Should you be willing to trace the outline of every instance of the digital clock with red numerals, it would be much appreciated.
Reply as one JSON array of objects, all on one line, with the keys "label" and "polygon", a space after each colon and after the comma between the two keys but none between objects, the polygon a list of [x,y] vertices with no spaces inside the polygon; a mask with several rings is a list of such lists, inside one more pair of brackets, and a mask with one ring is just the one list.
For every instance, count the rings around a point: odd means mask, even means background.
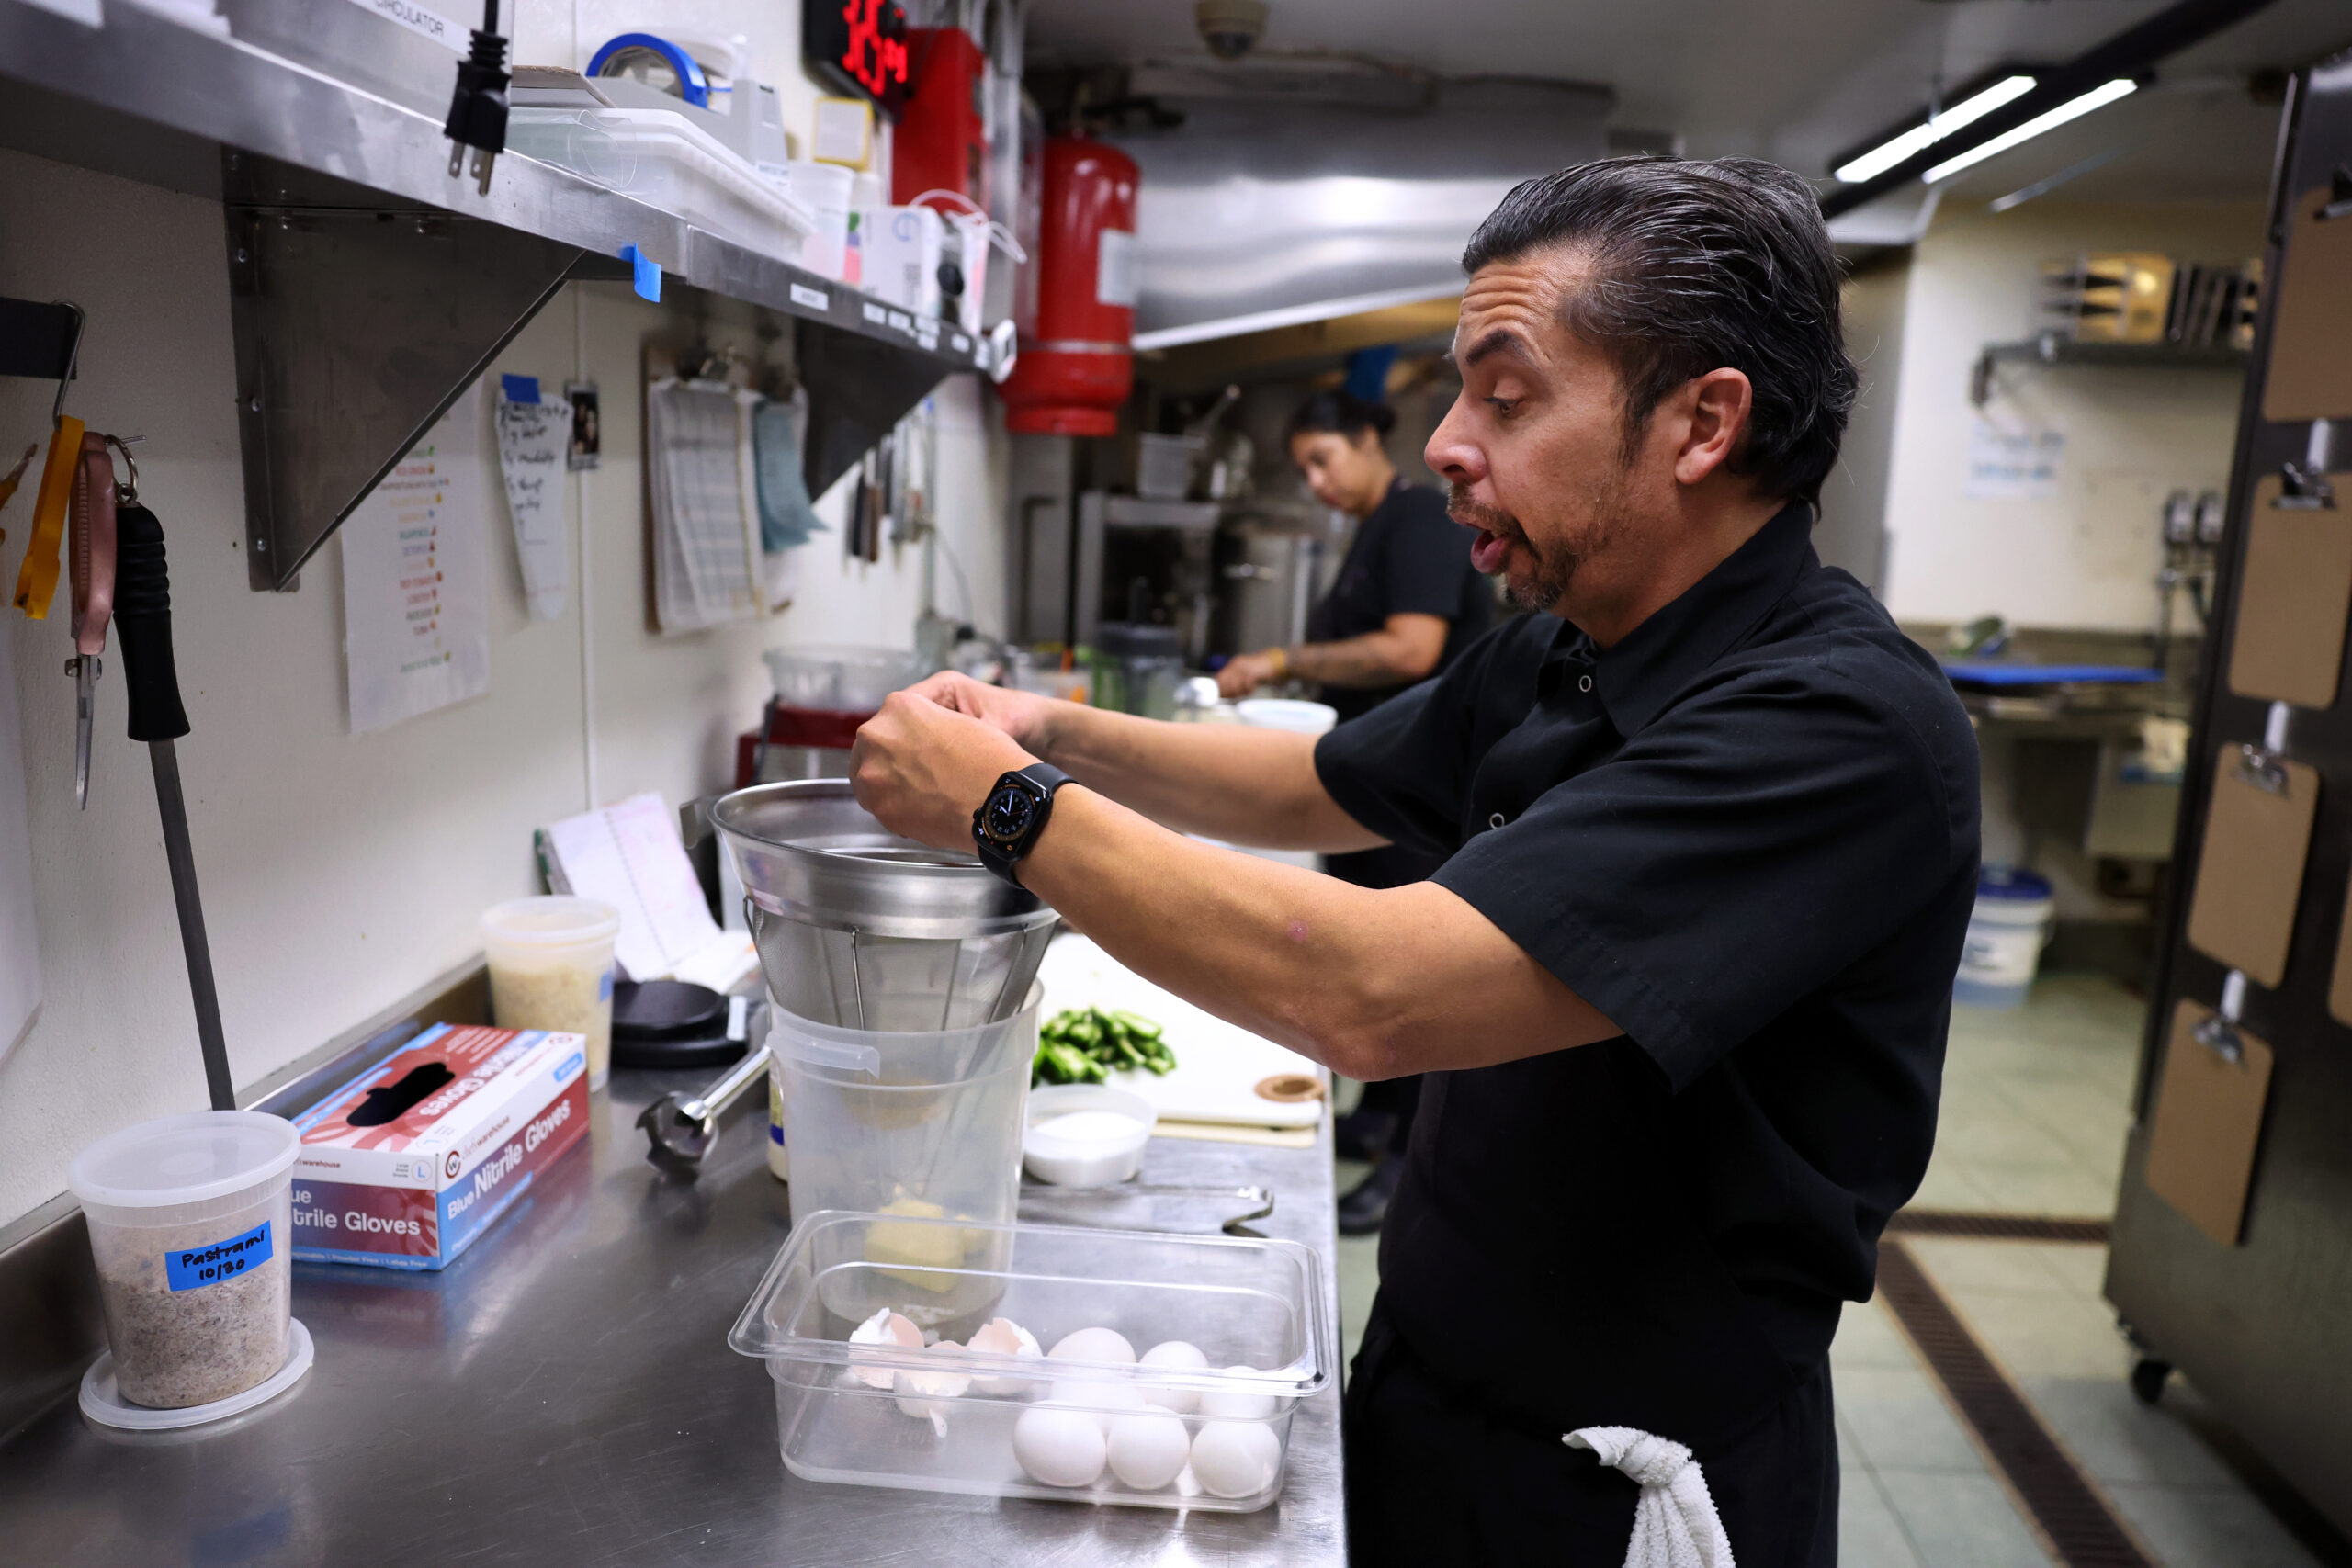
[{"label": "digital clock with red numerals", "polygon": [[905,13],[897,0],[803,0],[803,51],[808,65],[833,85],[871,101],[883,114],[895,118],[907,96],[910,69]]}]

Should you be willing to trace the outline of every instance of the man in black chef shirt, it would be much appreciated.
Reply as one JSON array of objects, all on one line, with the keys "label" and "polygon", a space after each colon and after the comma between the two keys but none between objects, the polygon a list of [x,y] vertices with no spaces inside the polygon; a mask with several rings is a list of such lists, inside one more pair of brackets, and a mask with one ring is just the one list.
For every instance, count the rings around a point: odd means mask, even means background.
[{"label": "man in black chef shirt", "polygon": [[[1597,1427],[1635,1427],[1691,1450],[1741,1568],[1812,1568],[1836,1560],[1837,1466],[1826,1353],[1842,1302],[1869,1296],[1878,1235],[1927,1166],[1953,976],[1976,875],[1976,755],[1965,716],[1936,667],[1849,575],[1820,567],[1808,544],[1812,500],[1834,462],[1856,378],[1840,340],[1837,268],[1811,188],[1762,163],[1610,160],[1520,186],[1473,236],[1454,351],[1464,389],[1427,450],[1486,570],[1539,614],[1489,634],[1438,679],[1312,743],[1269,730],[1221,735],[1057,705],[944,675],[889,700],[859,739],[857,793],[890,826],[936,845],[972,842],[1130,966],[1217,1013],[1359,1077],[1431,1072],[1403,1186],[1383,1235],[1382,1289],[1346,1398],[1351,1536],[1357,1562],[1616,1564],[1624,1557],[1637,1488],[1564,1435]],[[1430,881],[1377,891],[1203,845],[1166,828],[1329,852],[1389,840],[1453,851]]]}]

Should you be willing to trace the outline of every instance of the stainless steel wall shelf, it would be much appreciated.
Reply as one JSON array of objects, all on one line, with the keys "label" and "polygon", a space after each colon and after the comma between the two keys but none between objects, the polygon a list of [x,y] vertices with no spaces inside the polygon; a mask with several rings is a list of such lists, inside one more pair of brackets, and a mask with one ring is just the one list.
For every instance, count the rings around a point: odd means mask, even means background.
[{"label": "stainless steel wall shelf", "polygon": [[[813,404],[807,473],[812,494],[831,484],[947,372],[990,367],[986,342],[698,230],[682,219],[550,166],[512,154],[500,158],[489,194],[450,176],[439,120],[413,93],[401,102],[238,39],[187,28],[131,4],[109,6],[103,28],[88,28],[20,0],[0,0],[0,145],[222,202],[230,258],[254,587],[283,588],[373,483],[567,280],[629,277],[625,244],[661,265],[665,283],[750,302],[800,322],[798,359]],[[382,28],[388,48],[414,43],[397,27],[355,7],[344,25]]]}]

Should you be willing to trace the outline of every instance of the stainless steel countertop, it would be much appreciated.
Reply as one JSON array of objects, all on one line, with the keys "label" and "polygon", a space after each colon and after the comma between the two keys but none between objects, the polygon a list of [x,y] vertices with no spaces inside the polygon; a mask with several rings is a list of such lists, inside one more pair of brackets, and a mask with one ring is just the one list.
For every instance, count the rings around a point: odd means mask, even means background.
[{"label": "stainless steel countertop", "polygon": [[[786,1190],[764,1168],[764,1096],[746,1095],[695,1180],[672,1179],[646,1162],[634,1116],[656,1094],[708,1081],[703,1073],[616,1074],[584,1139],[452,1267],[437,1275],[299,1263],[293,1308],[317,1342],[316,1364],[295,1389],[257,1411],[187,1433],[134,1436],[92,1427],[69,1395],[0,1448],[0,1533],[8,1561],[154,1568],[161,1563],[435,1568],[464,1562],[583,1565],[1082,1563],[1339,1564],[1344,1561],[1337,1379],[1294,1418],[1286,1489],[1265,1511],[1235,1515],[940,1495],[803,1482],[784,1471],[765,1369],[727,1348],[726,1331],[788,1231]],[[1155,1138],[1140,1179],[1154,1183],[1265,1185],[1276,1191],[1276,1213],[1255,1228],[1316,1247],[1337,1303],[1329,1123],[1313,1150]],[[1152,1228],[1210,1233],[1247,1206],[1187,1199],[1149,1201]],[[1065,1199],[1024,1204],[1023,1218],[1069,1222],[1083,1205]],[[1112,1218],[1135,1225],[1147,1200],[1127,1200]]]}]

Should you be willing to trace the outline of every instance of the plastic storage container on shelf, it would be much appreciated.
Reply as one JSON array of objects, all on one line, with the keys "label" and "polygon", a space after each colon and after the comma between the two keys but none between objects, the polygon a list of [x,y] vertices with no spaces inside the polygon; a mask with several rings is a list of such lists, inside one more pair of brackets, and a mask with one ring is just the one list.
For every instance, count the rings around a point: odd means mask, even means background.
[{"label": "plastic storage container on shelf", "polygon": [[600,185],[671,213],[723,238],[780,259],[797,262],[820,220],[808,206],[764,178],[726,146],[674,112],[657,109],[514,107],[509,113],[506,151],[569,170]]},{"label": "plastic storage container on shelf", "polygon": [[[729,1337],[733,1349],[765,1360],[775,1387],[783,1463],[802,1479],[927,1491],[1235,1512],[1261,1509],[1282,1491],[1290,1424],[1299,1401],[1329,1386],[1336,1355],[1317,1258],[1299,1243],[1028,1224],[961,1225],[861,1213],[819,1213],[802,1215]],[[1139,1356],[1178,1340],[1202,1352],[1155,1365],[1091,1358],[1040,1359],[964,1348],[976,1332],[1001,1316],[1049,1349],[1080,1328],[1110,1328]],[[851,1333],[882,1312],[927,1314],[933,1344],[851,1343]],[[917,1232],[945,1232],[989,1265],[945,1268],[906,1257],[935,1250]],[[959,1310],[944,1317],[931,1308],[951,1298]]]},{"label": "plastic storage container on shelf", "polygon": [[1983,866],[1953,990],[1955,1002],[2003,1010],[2023,1005],[2052,932],[2054,912],[2052,887],[2047,879],[2030,871],[1997,863]]},{"label": "plastic storage container on shelf", "polygon": [[81,1151],[70,1167],[69,1187],[85,1212],[107,1333],[112,1386],[128,1404],[165,1411],[220,1404],[271,1380],[288,1362],[292,1236],[290,1172],[301,1142],[290,1122],[254,1111],[215,1111],[164,1117],[110,1134]]}]

